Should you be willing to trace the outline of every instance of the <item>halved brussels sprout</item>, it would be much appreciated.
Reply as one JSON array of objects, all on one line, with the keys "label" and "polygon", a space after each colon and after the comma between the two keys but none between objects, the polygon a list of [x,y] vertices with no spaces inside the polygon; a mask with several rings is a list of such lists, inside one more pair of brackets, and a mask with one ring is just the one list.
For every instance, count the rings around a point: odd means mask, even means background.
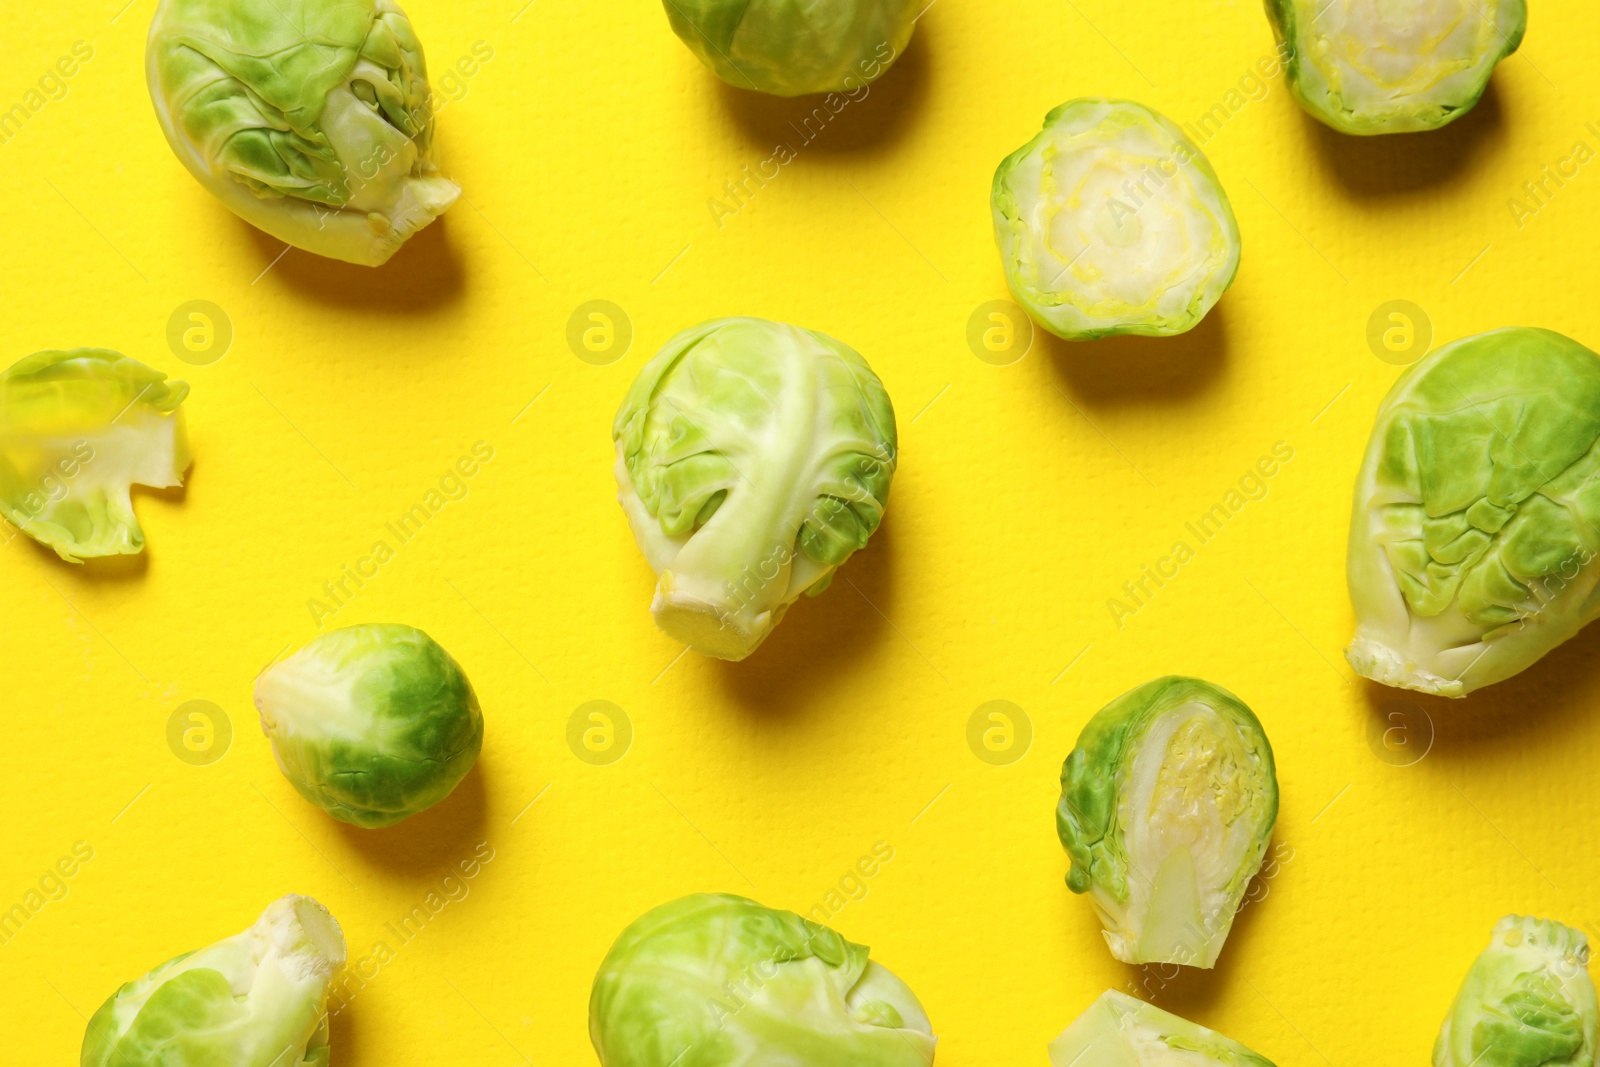
[{"label": "halved brussels sprout", "polygon": [[800,594],[819,595],[834,573],[878,529],[896,465],[896,429],[893,409],[880,381],[858,353],[824,334],[752,317],[710,321],[676,336],[642,369],[617,414],[613,429],[619,498],[640,548],[660,578],[651,610],[660,629],[706,655],[737,661],[753,653]]},{"label": "halved brussels sprout", "polygon": [[329,1067],[327,998],[346,963],[346,947],[340,928],[328,910],[312,898],[290,895],[271,904],[251,928],[200,950],[178,956],[116,991],[90,1019],[81,1049],[80,1067]]},{"label": "halved brussels sprout", "polygon": [[1008,285],[1018,301],[1040,325],[1068,341],[1121,334],[1165,336],[1186,332],[1200,322],[1234,280],[1240,261],[1240,233],[1227,196],[1205,156],[1170,120],[1141,104],[1124,100],[1085,98],[1071,101],[1048,113],[1042,132],[1000,164],[992,185],[992,215]]},{"label": "halved brussels sprout", "polygon": [[794,913],[769,909],[738,896],[701,894],[677,900],[646,913],[622,933],[597,971],[590,1002],[590,1035],[603,1067],[749,1067],[753,1065],[849,1065],[853,1067],[930,1067],[937,1042],[925,1011],[907,984],[869,957],[869,949]]},{"label": "halved brussels sprout", "polygon": [[1109,989],[1048,1047],[1053,1067],[1275,1067],[1270,1061],[1230,1038],[1124,994]]},{"label": "halved brussels sprout", "polygon": [[1259,871],[1277,817],[1278,791],[1272,749],[1258,719],[1244,703],[1222,688],[1194,678],[1165,677],[1136,688],[1107,705],[1088,722],[1062,769],[1056,830],[1073,863],[1067,884],[1074,893],[1089,893],[1114,957],[1128,963],[1173,963],[1210,969],[1218,957],[1251,878]]},{"label": "halved brussels sprout", "polygon": [[1382,402],[1356,485],[1349,540],[1348,581],[1358,625],[1346,657],[1360,674],[1384,684],[1455,698],[1513,676],[1571,637],[1600,612],[1600,359],[1576,341],[1546,330],[1511,327],[1452,342],[1405,370]]},{"label": "halved brussels sprout", "polygon": [[392,0],[162,0],[152,24],[147,47],[147,81],[159,120],[172,149],[197,180],[243,219],[284,242],[320,255],[364,265],[382,265],[411,236],[449,208],[461,194],[457,186],[440,176],[433,147],[433,108],[421,46],[407,17]]},{"label": "halved brussels sprout", "polygon": [[1266,9],[1286,61],[1286,78],[1294,98],[1313,116],[1342,133],[1365,135],[1429,130],[1441,127],[1471,110],[1481,97],[1497,64],[1519,47],[1526,27],[1526,0],[1267,0]]},{"label": "halved brussels sprout", "polygon": [[1490,944],[1474,962],[1445,1021],[1433,1053],[1433,1067],[1591,1067],[1595,1063],[1597,1027],[1600,1022],[1596,988],[1587,971],[1588,947],[1586,935],[1554,921],[1511,915],[1496,924]]},{"label": "halved brussels sprout", "polygon": [[665,0],[666,13],[675,32],[705,65],[730,86],[786,97],[816,93],[853,92],[879,78],[905,49],[922,9],[920,0]]},{"label": "halved brussels sprout", "polygon": [[264,670],[255,684],[255,702],[280,770],[303,797],[342,821],[371,829],[395,824],[444,800],[472,768],[482,747],[483,721],[477,698],[461,667],[429,636],[411,626],[386,624],[354,626],[329,632]]},{"label": "halved brussels sprout", "polygon": [[191,460],[181,405],[190,387],[134,360],[104,349],[36,352],[0,374],[0,513],[21,531],[50,548],[66,561],[142,552],[146,539],[133,511],[130,492],[134,484],[155,488],[179,487]]}]

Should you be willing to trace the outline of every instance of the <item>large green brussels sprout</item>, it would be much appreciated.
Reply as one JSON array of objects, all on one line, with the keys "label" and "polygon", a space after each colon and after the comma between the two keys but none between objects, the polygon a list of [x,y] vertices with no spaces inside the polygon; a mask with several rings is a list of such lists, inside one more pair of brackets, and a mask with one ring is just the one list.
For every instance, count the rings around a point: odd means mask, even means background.
[{"label": "large green brussels sprout", "polygon": [[919,0],[664,0],[671,27],[696,56],[720,78],[733,86],[780,96],[856,91],[880,77],[908,45],[921,10]]},{"label": "large green brussels sprout", "polygon": [[1233,1040],[1126,994],[1108,990],[1048,1047],[1053,1067],[1275,1067],[1270,1061]]},{"label": "large green brussels sprout", "polygon": [[68,560],[142,552],[146,540],[130,503],[133,484],[163,489],[180,485],[191,460],[182,408],[189,387],[119,353],[95,349],[38,352],[0,373],[0,513],[20,530]]},{"label": "large green brussels sprout", "polygon": [[409,237],[454,204],[461,190],[439,175],[433,144],[433,107],[421,46],[407,17],[392,0],[162,0],[151,28],[147,50],[147,80],[159,121],[175,153],[200,183],[246,221],[285,242],[323,256],[371,266],[384,264]]},{"label": "large green brussels sprout", "polygon": [[1056,817],[1058,834],[1073,863],[1067,882],[1073,892],[1090,894],[1114,957],[1128,963],[1175,963],[1210,969],[1217,959],[1249,882],[1260,868],[1277,815],[1278,793],[1273,753],[1259,720],[1243,702],[1222,688],[1194,678],[1166,677],[1143,685],[1109,703],[1088,722],[1064,765]]},{"label": "large green brussels sprout", "polygon": [[346,947],[340,928],[328,910],[311,898],[291,895],[272,903],[250,929],[199,950],[181,955],[118,989],[88,1023],[81,1051],[82,1067],[329,1067],[327,998],[346,963]]},{"label": "large green brussels sprout", "polygon": [[1347,577],[1358,626],[1346,657],[1360,674],[1385,684],[1456,698],[1512,676],[1573,635],[1600,611],[1600,420],[1600,357],[1567,337],[1545,330],[1512,327],[1449,343],[1404,371],[1381,405],[1357,482],[1350,531]]},{"label": "large green brussels sprout", "polygon": [[1232,283],[1240,262],[1240,234],[1228,197],[1206,158],[1172,121],[1137,102],[1084,97],[1051,110],[1039,135],[1001,162],[993,181],[991,202],[994,225],[1007,282],[1016,299],[1040,325],[1068,341],[1120,334],[1165,336],[1183,333],[1198,324]]},{"label": "large green brussels sprout", "polygon": [[1286,80],[1296,100],[1313,116],[1342,133],[1364,135],[1430,130],[1446,125],[1477,105],[1497,64],[1520,46],[1526,25],[1526,0],[1266,0],[1266,9],[1286,62]]},{"label": "large green brussels sprout", "polygon": [[255,702],[280,770],[303,797],[343,822],[370,828],[393,825],[444,800],[474,766],[482,746],[483,720],[476,695],[460,666],[431,637],[408,625],[378,624],[348,627],[323,634],[293,654],[269,666],[256,681]]},{"label": "large green brussels sprout", "polygon": [[590,1002],[590,1035],[603,1067],[837,1067],[928,1067],[933,1061],[936,1040],[923,1007],[905,983],[869,957],[869,948],[849,942],[834,931],[795,914],[769,909],[739,896],[702,894],[687,897],[651,910],[624,930],[596,974]]},{"label": "large green brussels sprout", "polygon": [[879,379],[856,351],[821,333],[759,319],[735,318],[704,323],[672,338],[638,375],[616,416],[613,429],[620,499],[638,544],[660,579],[651,609],[661,630],[707,655],[739,661],[756,649],[799,595],[822,593],[836,571],[879,527],[896,463],[896,428],[892,405]]},{"label": "large green brussels sprout", "polygon": [[1445,1021],[1433,1053],[1433,1067],[1591,1067],[1595,1063],[1597,1027],[1600,1017],[1596,988],[1587,971],[1588,947],[1586,935],[1554,921],[1511,915],[1496,924],[1489,947],[1482,952],[1469,971]]}]

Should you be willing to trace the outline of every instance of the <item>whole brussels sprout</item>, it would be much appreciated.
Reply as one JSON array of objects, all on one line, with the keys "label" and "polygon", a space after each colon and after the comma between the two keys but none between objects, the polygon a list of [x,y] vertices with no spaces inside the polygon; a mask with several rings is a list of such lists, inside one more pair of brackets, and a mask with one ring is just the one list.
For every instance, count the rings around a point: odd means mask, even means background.
[{"label": "whole brussels sprout", "polygon": [[328,994],[344,970],[347,949],[340,928],[328,910],[312,898],[290,895],[272,903],[250,929],[197,951],[178,956],[115,992],[88,1022],[81,1051],[82,1067],[329,1067]]},{"label": "whole brussels sprout", "polygon": [[1547,330],[1512,327],[1447,344],[1404,371],[1381,405],[1357,482],[1349,538],[1348,581],[1358,626],[1346,658],[1360,674],[1384,684],[1455,698],[1513,676],[1574,635],[1600,612],[1600,449],[1600,356],[1574,341]]},{"label": "whole brussels sprout", "polygon": [[1067,885],[1075,893],[1089,893],[1114,957],[1126,963],[1175,963],[1210,969],[1219,955],[1251,878],[1259,871],[1275,822],[1279,798],[1273,753],[1258,718],[1237,697],[1215,685],[1194,678],[1166,677],[1140,686],[1107,705],[1090,720],[1064,764],[1056,819],[1058,836],[1073,862]]},{"label": "whole brussels sprout", "polygon": [[1586,935],[1554,921],[1511,915],[1496,924],[1490,944],[1472,965],[1445,1021],[1433,1053],[1433,1067],[1591,1067],[1595,1063],[1597,1027],[1600,1017],[1596,988],[1587,971],[1588,947]]},{"label": "whole brussels sprout", "polygon": [[182,405],[190,388],[137,361],[107,350],[81,349],[70,351],[43,351],[27,357],[0,374],[0,513],[22,532],[51,548],[65,561],[142,552],[146,540],[132,507],[130,492],[134,484],[157,488],[180,487],[190,456]]},{"label": "whole brussels sprout", "polygon": [[433,144],[433,106],[421,47],[407,17],[392,0],[160,0],[147,46],[147,80],[159,121],[174,152],[196,178],[240,217],[282,241],[320,255],[373,267],[387,261],[410,236],[448,209],[460,195],[459,188],[439,175]]},{"label": "whole brussels sprout", "polygon": [[1240,233],[1228,198],[1205,156],[1170,120],[1139,103],[1123,100],[1084,97],[1051,110],[1041,133],[1000,163],[992,184],[992,215],[1007,282],[1017,300],[1042,327],[1069,341],[1121,334],[1167,336],[1182,333],[1196,326],[1233,282],[1240,262]]},{"label": "whole brussels sprout", "polygon": [[328,632],[265,670],[255,684],[255,702],[280,770],[302,796],[341,821],[372,829],[395,824],[436,804],[449,795],[477,761],[483,738],[483,720],[475,693],[459,665],[430,637],[409,625],[358,625]]},{"label": "whole brussels sprout", "polygon": [[894,411],[880,381],[857,352],[821,333],[749,317],[707,322],[677,335],[642,369],[617,414],[613,428],[619,497],[637,542],[659,578],[651,610],[660,629],[707,655],[735,661],[752,654],[800,594],[818,595],[852,553],[864,547],[880,523],[897,460]]},{"label": "whole brussels sprout", "polygon": [[853,92],[878,79],[900,55],[910,40],[921,9],[918,0],[665,0],[666,13],[675,32],[705,65],[730,86],[786,97],[829,92]]},{"label": "whole brussels sprout", "polygon": [[1109,989],[1048,1047],[1053,1067],[1269,1067],[1275,1067],[1270,1061],[1233,1040],[1126,994]]},{"label": "whole brussels sprout", "polygon": [[1367,135],[1431,130],[1445,125],[1471,110],[1481,97],[1497,64],[1519,47],[1527,24],[1526,0],[1267,0],[1266,8],[1286,64],[1286,79],[1292,94],[1308,113],[1333,128],[1348,134]]},{"label": "whole brussels sprout", "polygon": [[903,981],[869,957],[869,948],[849,942],[832,930],[790,912],[769,909],[739,896],[700,894],[660,906],[635,921],[619,937],[597,972],[590,1001],[590,1035],[603,1067],[752,1067],[758,1065],[881,1067],[926,1067],[933,1062],[936,1040],[921,1004]]}]

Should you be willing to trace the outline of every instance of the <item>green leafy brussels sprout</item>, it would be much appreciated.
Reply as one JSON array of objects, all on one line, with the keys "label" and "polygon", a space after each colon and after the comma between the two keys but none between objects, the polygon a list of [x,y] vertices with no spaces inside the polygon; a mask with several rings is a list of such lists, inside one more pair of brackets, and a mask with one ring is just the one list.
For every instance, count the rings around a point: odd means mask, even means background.
[{"label": "green leafy brussels sprout", "polygon": [[1240,261],[1240,234],[1228,197],[1206,158],[1172,121],[1143,105],[1125,100],[1083,97],[1051,110],[1041,133],[1000,163],[992,184],[992,215],[1007,282],[1016,299],[1042,327],[1070,341],[1122,334],[1165,336],[1183,333],[1199,323],[1234,280]]},{"label": "green leafy brussels sprout", "polygon": [[89,1021],[81,1051],[80,1067],[329,1067],[328,994],[346,966],[346,946],[339,926],[327,909],[311,898],[289,894],[270,905],[251,928],[204,948],[176,957],[116,991]]},{"label": "green leafy brussels sprout", "polygon": [[1265,6],[1286,63],[1286,80],[1294,97],[1312,116],[1342,133],[1362,135],[1423,131],[1441,127],[1471,110],[1483,94],[1496,65],[1519,47],[1526,27],[1527,0],[1268,0]]},{"label": "green leafy brussels sprout", "polygon": [[817,595],[879,526],[897,459],[894,411],[881,382],[858,353],[825,334],[750,317],[705,322],[676,336],[642,369],[617,414],[613,429],[619,497],[638,544],[660,579],[651,610],[660,629],[706,655],[738,661],[752,653],[801,594]]},{"label": "green leafy brussels sprout", "polygon": [[1600,1016],[1596,988],[1587,971],[1588,947],[1586,935],[1554,921],[1513,915],[1496,923],[1490,944],[1472,965],[1445,1021],[1433,1053],[1433,1067],[1591,1067],[1595,1063],[1597,1027]]},{"label": "green leafy brussels sprout", "polygon": [[131,487],[136,484],[159,489],[180,486],[191,459],[181,405],[189,387],[119,353],[95,349],[38,352],[0,373],[0,513],[21,531],[50,548],[66,561],[142,552],[146,541],[131,504]]},{"label": "green leafy brussels sprout", "polygon": [[1358,626],[1346,657],[1360,674],[1388,685],[1456,698],[1516,674],[1571,637],[1600,611],[1600,449],[1600,356],[1562,335],[1540,329],[1510,328],[1473,336],[1444,346],[1404,371],[1382,402],[1356,485],[1349,540],[1348,581]]},{"label": "green leafy brussels sprout", "polygon": [[666,13],[675,32],[703,63],[729,85],[784,97],[831,92],[855,92],[879,78],[900,55],[909,41],[922,8],[919,0],[665,0]]},{"label": "green leafy brussels sprout", "polygon": [[147,80],[159,121],[173,150],[197,180],[243,219],[280,240],[319,255],[369,266],[382,265],[411,236],[453,205],[461,190],[439,174],[433,143],[433,105],[421,46],[407,17],[392,0],[162,0],[151,28],[147,50]]},{"label": "green leafy brussels sprout", "polygon": [[483,721],[477,697],[458,663],[429,636],[411,626],[373,623],[330,631],[265,670],[255,684],[255,702],[280,770],[302,796],[341,821],[368,828],[390,826],[435,805],[449,795],[475,764],[482,746]]},{"label": "green leafy brussels sprout", "polygon": [[660,906],[635,921],[619,937],[597,972],[590,1001],[590,1035],[603,1067],[746,1067],[750,1065],[850,1065],[854,1067],[926,1067],[933,1062],[936,1039],[921,1004],[905,983],[869,956],[869,949],[794,913],[769,909],[739,896],[700,894]]},{"label": "green leafy brussels sprout", "polygon": [[1048,1047],[1053,1067],[1269,1067],[1275,1067],[1270,1061],[1233,1040],[1126,994],[1110,990],[1103,994]]},{"label": "green leafy brussels sprout", "polygon": [[1261,867],[1278,811],[1278,791],[1273,753],[1259,720],[1237,697],[1205,680],[1168,676],[1148,683],[1112,701],[1090,720],[1063,766],[1056,821],[1058,835],[1073,864],[1066,883],[1074,893],[1089,893],[1114,957],[1128,963],[1175,963],[1210,969],[1218,958],[1250,880]]}]

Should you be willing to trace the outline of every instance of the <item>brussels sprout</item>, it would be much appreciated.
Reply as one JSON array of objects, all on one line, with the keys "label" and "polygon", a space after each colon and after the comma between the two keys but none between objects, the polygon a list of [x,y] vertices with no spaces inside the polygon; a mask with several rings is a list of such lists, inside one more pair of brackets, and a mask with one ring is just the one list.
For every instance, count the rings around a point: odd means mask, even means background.
[{"label": "brussels sprout", "polygon": [[1286,62],[1286,80],[1294,97],[1313,117],[1346,134],[1366,135],[1431,130],[1446,125],[1477,105],[1497,64],[1519,47],[1526,27],[1526,0],[1266,0],[1266,9]]},{"label": "brussels sprout", "polygon": [[179,487],[191,460],[181,405],[189,390],[185,382],[167,382],[165,375],[110,350],[39,351],[0,373],[0,513],[21,531],[50,548],[66,561],[142,552],[145,540],[131,504],[130,489],[135,484],[156,488]]},{"label": "brussels sprout", "polygon": [[406,625],[381,624],[346,627],[322,635],[298,651],[267,668],[256,681],[255,702],[280,770],[303,797],[343,822],[374,829],[395,824],[444,800],[475,765],[483,741],[483,722],[478,700],[460,665],[422,631]]},{"label": "brussels sprout", "polygon": [[329,1063],[327,996],[346,965],[346,946],[339,926],[327,909],[311,898],[289,894],[270,905],[250,929],[205,948],[176,957],[116,991],[89,1021],[81,1051],[80,1067],[326,1067]]},{"label": "brussels sprout", "polygon": [[1169,119],[1138,103],[1122,100],[1083,97],[1050,111],[1041,134],[1000,163],[992,187],[992,213],[1006,278],[1014,297],[1042,327],[1070,341],[1122,334],[1165,336],[1183,333],[1199,323],[1233,281],[1240,262],[1240,234],[1228,198],[1205,156]]},{"label": "brussels sprout", "polygon": [[1584,934],[1553,921],[1512,915],[1496,923],[1490,944],[1473,963],[1445,1021],[1433,1053],[1433,1067],[1591,1067],[1595,1061],[1597,1026],[1600,1016],[1596,988],[1587,971],[1588,945]]},{"label": "brussels sprout", "polygon": [[660,578],[651,610],[660,629],[707,655],[739,661],[755,650],[801,593],[819,594],[834,573],[878,529],[897,462],[894,411],[879,379],[856,351],[820,333],[750,317],[705,322],[672,338],[636,378],[613,423],[619,497],[640,548]]},{"label": "brussels sprout", "polygon": [[1056,821],[1058,834],[1073,864],[1066,883],[1075,894],[1089,892],[1114,957],[1128,963],[1176,963],[1210,969],[1219,955],[1251,877],[1260,869],[1278,811],[1278,791],[1272,750],[1259,720],[1243,702],[1218,686],[1193,678],[1167,677],[1143,685],[1109,703],[1088,722],[1063,766]]},{"label": "brussels sprout", "polygon": [[650,910],[622,932],[596,974],[590,1002],[590,1035],[603,1067],[745,1067],[758,1064],[870,1067],[926,1067],[933,1062],[936,1039],[921,1004],[903,981],[869,957],[869,948],[849,942],[834,931],[790,912],[773,910],[738,896],[699,894]]},{"label": "brussels sprout", "polygon": [[1358,625],[1346,657],[1360,674],[1385,684],[1456,698],[1516,674],[1574,635],[1600,611],[1600,397],[1600,358],[1576,342],[1547,330],[1514,328],[1494,331],[1448,344],[1405,370],[1384,399],[1357,480],[1349,540],[1348,581]]},{"label": "brussels sprout", "polygon": [[439,174],[433,146],[433,106],[421,47],[407,17],[392,0],[162,0],[152,25],[147,48],[147,80],[160,123],[173,150],[197,180],[243,219],[284,242],[323,256],[371,266],[382,265],[413,234],[454,204],[461,190]]},{"label": "brussels sprout", "polygon": [[1229,1038],[1125,994],[1108,989],[1048,1047],[1053,1067],[1275,1067],[1270,1061]]},{"label": "brussels sprout", "polygon": [[729,85],[785,97],[819,93],[855,91],[878,79],[900,55],[908,43],[922,9],[920,0],[665,0],[666,13],[675,32],[705,65]]}]

